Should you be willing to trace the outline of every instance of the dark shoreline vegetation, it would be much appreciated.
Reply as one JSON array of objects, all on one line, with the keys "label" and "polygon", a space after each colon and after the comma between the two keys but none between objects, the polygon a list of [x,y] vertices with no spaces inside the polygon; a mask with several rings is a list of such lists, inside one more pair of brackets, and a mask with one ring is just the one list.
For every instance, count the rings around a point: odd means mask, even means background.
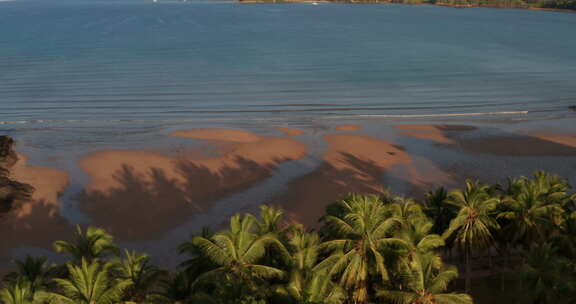
[{"label": "dark shoreline vegetation", "polygon": [[[490,185],[467,180],[465,188],[451,191],[441,188],[429,192],[422,201],[392,195],[385,191],[379,195],[351,194],[328,206],[316,230],[308,228],[288,218],[280,207],[261,205],[259,215],[238,214],[230,218],[228,228],[218,232],[205,229],[180,246],[177,253],[187,258],[175,271],[162,270],[153,265],[148,255],[119,249],[108,231],[95,227],[77,228],[73,239],[54,241],[53,250],[67,257],[65,264],[53,264],[44,257],[27,257],[14,263],[17,270],[5,276],[0,284],[0,304],[60,303],[97,304],[123,303],[320,304],[376,303],[447,304],[473,303],[484,293],[494,294],[506,303],[576,303],[576,197],[567,181],[558,176],[538,171],[531,177],[509,178],[505,184]],[[12,141],[3,137],[3,164],[13,164],[16,156],[11,149]],[[486,280],[492,281],[490,287],[477,291]]]},{"label": "dark shoreline vegetation", "polygon": [[10,178],[10,169],[14,166],[18,159],[18,157],[13,149],[14,141],[11,137],[5,136],[0,136],[0,219],[3,213],[4,214],[17,207],[18,203],[25,201],[30,199],[33,189],[30,185],[24,184]]},{"label": "dark shoreline vegetation", "polygon": [[486,7],[497,8],[512,8],[535,9],[564,10],[576,10],[576,0],[320,0],[316,1],[312,0],[236,0],[241,3],[286,3],[309,2],[326,2],[349,3],[386,3],[393,4],[432,5],[445,6],[459,8]]}]

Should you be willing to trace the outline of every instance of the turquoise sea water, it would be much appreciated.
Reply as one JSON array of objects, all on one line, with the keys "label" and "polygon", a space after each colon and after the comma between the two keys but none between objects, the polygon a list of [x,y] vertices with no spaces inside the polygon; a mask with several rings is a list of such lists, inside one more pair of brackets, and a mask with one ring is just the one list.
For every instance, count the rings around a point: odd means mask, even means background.
[{"label": "turquoise sea water", "polygon": [[380,116],[388,119],[446,117],[471,114],[475,117],[493,114],[538,118],[568,115],[567,107],[576,103],[576,14],[537,11],[486,9],[458,9],[428,6],[320,4],[244,5],[229,2],[75,1],[24,1],[0,2],[0,128],[10,131],[52,127],[98,126],[131,121],[140,125],[212,120],[300,120]]}]

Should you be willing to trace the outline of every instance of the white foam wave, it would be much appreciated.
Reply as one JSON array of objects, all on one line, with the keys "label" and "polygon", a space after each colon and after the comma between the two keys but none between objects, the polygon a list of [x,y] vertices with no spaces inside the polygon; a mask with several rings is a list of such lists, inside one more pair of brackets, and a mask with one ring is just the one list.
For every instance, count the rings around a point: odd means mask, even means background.
[{"label": "white foam wave", "polygon": [[[182,119],[152,120],[122,119],[100,120],[28,120],[6,121],[0,121],[0,125],[36,124],[67,123],[181,123],[199,121],[199,120],[210,121],[226,120],[231,121],[278,121],[292,119],[284,117],[257,117],[251,118],[229,117],[202,117],[204,118]],[[463,117],[484,116],[527,115],[530,111],[502,111],[498,112],[483,112],[461,113],[448,113],[426,114],[358,114],[350,115],[328,116],[322,116],[315,118],[325,120],[347,118],[427,118],[450,117]]]},{"label": "white foam wave", "polygon": [[509,115],[525,115],[529,114],[529,111],[503,111],[499,112],[484,112],[462,113],[451,113],[429,114],[361,114],[355,115],[361,117],[373,117],[396,118],[421,118],[440,117],[444,117],[481,116]]}]

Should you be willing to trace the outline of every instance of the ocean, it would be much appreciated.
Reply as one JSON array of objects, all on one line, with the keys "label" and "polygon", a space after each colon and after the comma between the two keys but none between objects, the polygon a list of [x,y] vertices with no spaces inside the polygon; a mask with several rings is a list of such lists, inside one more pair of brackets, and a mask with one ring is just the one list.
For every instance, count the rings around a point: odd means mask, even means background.
[{"label": "ocean", "polygon": [[567,107],[576,103],[576,16],[572,14],[538,11],[494,9],[459,9],[430,6],[323,4],[250,5],[215,1],[176,2],[128,1],[95,1],[20,0],[0,4],[0,129],[21,129],[57,126],[107,125],[119,122],[152,123],[174,123],[204,120],[301,120],[379,117],[390,119],[467,116],[527,115],[537,118],[565,115]]}]

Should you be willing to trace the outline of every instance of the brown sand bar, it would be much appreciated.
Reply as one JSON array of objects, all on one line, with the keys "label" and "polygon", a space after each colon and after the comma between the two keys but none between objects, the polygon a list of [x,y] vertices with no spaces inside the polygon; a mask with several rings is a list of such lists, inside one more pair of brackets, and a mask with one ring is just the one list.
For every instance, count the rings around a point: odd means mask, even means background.
[{"label": "brown sand bar", "polygon": [[69,177],[66,172],[54,169],[32,166],[28,166],[26,156],[19,155],[19,159],[10,172],[13,178],[24,183],[30,184],[35,190],[30,201],[25,202],[18,208],[4,215],[0,220],[0,234],[3,238],[0,242],[0,252],[19,247],[26,246],[50,248],[54,238],[67,237],[71,230],[69,223],[59,215],[60,203],[58,199],[68,185]]},{"label": "brown sand bar", "polygon": [[339,125],[335,127],[335,130],[340,131],[355,131],[360,130],[363,128],[359,125],[350,124],[347,124],[343,125]]},{"label": "brown sand bar", "polygon": [[282,127],[280,128],[276,128],[280,131],[286,136],[299,136],[305,134],[305,132],[301,130],[292,128],[286,128]]},{"label": "brown sand bar", "polygon": [[489,154],[501,156],[543,156],[547,157],[564,156],[576,156],[576,147],[573,136],[565,135],[539,135],[535,134],[527,135],[509,133],[508,134],[467,139],[459,139],[457,148],[467,152],[471,152]]},{"label": "brown sand bar", "polygon": [[[34,190],[32,197],[32,202],[41,202],[53,205],[59,208],[59,203],[58,199],[69,183],[69,177],[66,172],[55,169],[31,166],[27,164],[28,160],[26,156],[20,155],[18,161],[11,170],[11,176],[18,181],[33,186]],[[31,202],[24,204],[17,212],[19,216],[30,214]]]},{"label": "brown sand bar", "polygon": [[384,188],[381,177],[385,169],[398,164],[410,164],[410,158],[402,148],[386,141],[362,135],[342,134],[332,134],[323,136],[329,147],[323,156],[323,163],[314,171],[291,182],[285,194],[273,201],[281,204],[295,217],[307,224],[314,225],[326,206],[340,198],[347,193],[353,192],[364,193],[380,193]]},{"label": "brown sand bar", "polygon": [[[153,238],[185,222],[192,214],[206,210],[212,202],[235,192],[247,189],[271,175],[279,163],[300,158],[306,154],[306,145],[291,138],[260,137],[246,131],[201,129],[201,136],[206,140],[225,140],[238,141],[237,137],[228,137],[234,134],[244,134],[244,142],[235,144],[234,149],[220,156],[200,160],[170,157],[161,154],[143,151],[106,151],[90,154],[81,160],[80,167],[90,175],[90,182],[81,198],[81,206],[96,223],[109,229],[122,239],[138,239]],[[176,132],[177,136],[189,135],[196,138],[197,133],[192,130],[188,132]]]},{"label": "brown sand bar", "polygon": [[465,131],[474,130],[475,127],[459,125],[441,125],[419,124],[415,124],[411,125],[396,125],[392,127],[401,130],[406,130],[406,132],[401,132],[400,135],[405,136],[423,139],[427,139],[435,141],[439,143],[448,144],[452,144],[455,142],[447,136],[446,131]]},{"label": "brown sand bar", "polygon": [[576,148],[576,134],[553,133],[551,132],[539,131],[541,132],[536,132],[528,134],[528,135],[544,140],[571,147]]},{"label": "brown sand bar", "polygon": [[221,141],[244,143],[251,143],[260,141],[260,137],[250,132],[241,130],[229,129],[194,129],[192,130],[186,130],[173,132],[171,136],[194,139]]}]

